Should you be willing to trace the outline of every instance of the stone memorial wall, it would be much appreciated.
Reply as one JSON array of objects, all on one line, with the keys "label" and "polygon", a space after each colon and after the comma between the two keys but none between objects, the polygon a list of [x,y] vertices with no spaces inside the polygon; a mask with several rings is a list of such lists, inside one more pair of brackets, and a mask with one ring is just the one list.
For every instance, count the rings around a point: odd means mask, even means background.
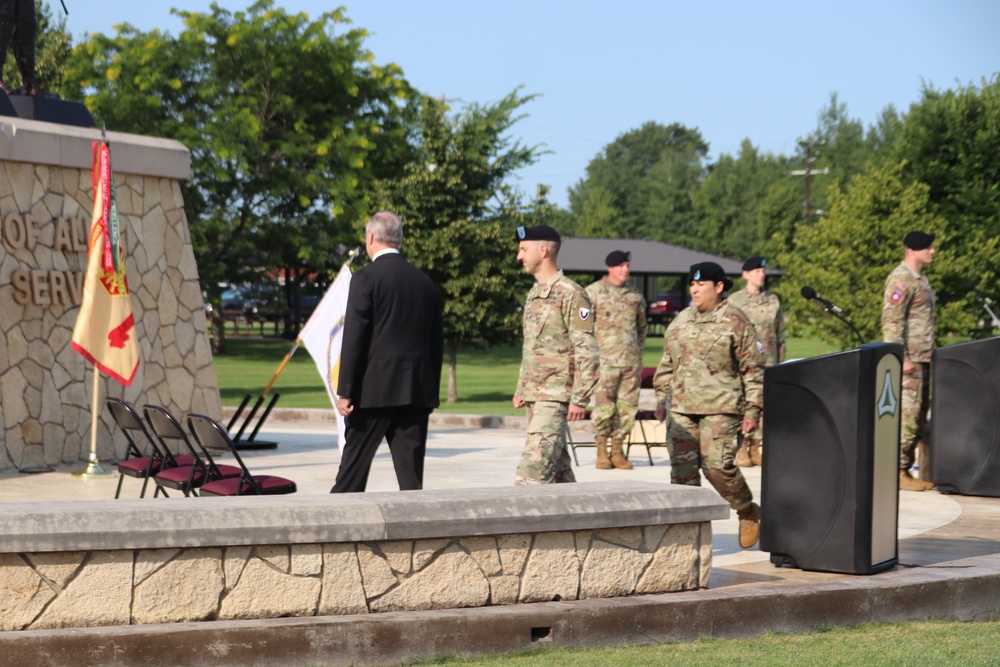
[{"label": "stone memorial wall", "polygon": [[353,614],[475,607],[547,601],[617,597],[700,589],[708,586],[712,549],[711,520],[728,517],[730,508],[711,489],[644,482],[596,482],[575,484],[422,491],[256,497],[0,504],[0,631]]},{"label": "stone memorial wall", "polygon": [[[86,459],[90,442],[92,367],[69,346],[81,299],[93,202],[92,171],[92,142],[100,137],[98,131],[10,117],[0,118],[0,425],[0,471],[34,469]],[[134,381],[127,389],[103,377],[100,382],[100,417],[97,436],[99,460],[115,460],[124,453],[124,439],[114,433],[102,400],[111,394],[137,404],[159,403],[177,414],[198,413],[220,416],[221,406],[208,337],[197,268],[179,184],[190,176],[190,152],[177,142],[112,132],[108,133],[125,253],[126,273],[140,346],[140,366]]]}]

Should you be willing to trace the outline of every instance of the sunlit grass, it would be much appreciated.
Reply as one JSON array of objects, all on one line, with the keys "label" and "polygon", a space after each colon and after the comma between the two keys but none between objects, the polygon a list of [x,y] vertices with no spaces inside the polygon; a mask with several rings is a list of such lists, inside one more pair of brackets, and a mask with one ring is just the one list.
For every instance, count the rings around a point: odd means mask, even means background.
[{"label": "sunlit grass", "polygon": [[[504,346],[482,350],[462,350],[458,356],[457,373],[458,403],[447,404],[447,368],[442,372],[441,411],[471,414],[515,415],[524,413],[512,407],[511,399],[517,383],[521,353],[520,346]],[[259,396],[270,381],[284,357],[292,348],[292,342],[280,339],[230,335],[227,339],[228,354],[214,357],[223,405],[238,405],[245,395]],[[281,393],[278,407],[327,408],[331,406],[316,366],[306,350],[300,347],[281,373],[271,392]],[[789,339],[788,344],[788,358],[802,358],[837,351],[834,347],[813,339]],[[655,336],[648,339],[644,355],[644,364],[654,368],[662,355],[662,336]]]}]

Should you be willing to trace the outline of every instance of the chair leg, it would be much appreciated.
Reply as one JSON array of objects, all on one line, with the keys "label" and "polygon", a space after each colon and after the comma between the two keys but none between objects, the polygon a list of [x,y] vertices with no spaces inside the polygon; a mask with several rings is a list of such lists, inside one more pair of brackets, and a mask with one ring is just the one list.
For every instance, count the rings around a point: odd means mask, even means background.
[{"label": "chair leg", "polygon": [[149,476],[146,476],[143,481],[142,490],[141,488],[140,499],[144,498],[145,494],[148,484],[149,480]]},{"label": "chair leg", "polygon": [[566,429],[566,442],[569,446],[576,466],[579,467],[579,461],[577,456],[576,447],[575,443],[573,441],[569,426],[567,424]]},{"label": "chair leg", "polygon": [[115,496],[114,497],[116,500],[119,499],[123,483],[124,478],[124,474],[120,473],[118,482]]}]

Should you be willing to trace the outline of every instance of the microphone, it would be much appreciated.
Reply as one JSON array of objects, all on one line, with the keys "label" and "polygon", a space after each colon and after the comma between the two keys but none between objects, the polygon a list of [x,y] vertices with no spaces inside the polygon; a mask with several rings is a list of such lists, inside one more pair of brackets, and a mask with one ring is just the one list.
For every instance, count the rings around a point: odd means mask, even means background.
[{"label": "microphone", "polygon": [[971,282],[967,282],[966,285],[967,289],[973,292],[983,303],[988,304],[992,303],[991,299],[984,293],[980,290]]},{"label": "microphone", "polygon": [[822,304],[827,310],[830,310],[836,313],[843,313],[843,310],[832,302],[817,295],[816,291],[809,285],[801,287],[801,295],[808,300],[816,300]]}]

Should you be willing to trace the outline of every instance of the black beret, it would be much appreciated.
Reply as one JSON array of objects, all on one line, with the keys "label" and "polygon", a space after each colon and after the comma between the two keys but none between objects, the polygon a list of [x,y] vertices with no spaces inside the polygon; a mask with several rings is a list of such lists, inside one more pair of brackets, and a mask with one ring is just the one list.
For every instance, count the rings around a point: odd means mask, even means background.
[{"label": "black beret", "polygon": [[931,246],[935,238],[935,234],[930,234],[920,231],[910,231],[904,238],[904,246],[913,250],[923,250]]},{"label": "black beret", "polygon": [[749,271],[760,268],[765,268],[766,264],[766,260],[764,257],[754,256],[756,257],[751,257],[745,261],[742,267],[742,271]]},{"label": "black beret", "polygon": [[611,267],[616,267],[631,261],[631,252],[618,250],[615,250],[608,254],[605,261],[606,266]]},{"label": "black beret", "polygon": [[733,281],[727,277],[722,267],[716,263],[712,262],[703,262],[691,266],[689,273],[689,282],[703,281],[722,282],[726,291],[730,290],[733,286]]},{"label": "black beret", "polygon": [[547,225],[544,224],[530,227],[519,226],[516,231],[516,238],[518,242],[523,241],[553,241],[561,244],[561,239],[559,233],[554,229]]}]

